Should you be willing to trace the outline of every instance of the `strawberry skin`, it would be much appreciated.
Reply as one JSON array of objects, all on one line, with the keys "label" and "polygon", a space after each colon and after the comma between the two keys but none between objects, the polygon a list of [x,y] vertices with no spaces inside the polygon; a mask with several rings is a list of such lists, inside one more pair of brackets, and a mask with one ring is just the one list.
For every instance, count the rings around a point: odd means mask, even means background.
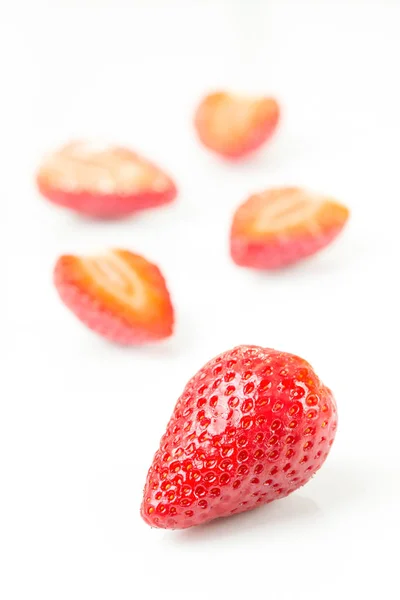
[{"label": "strawberry skin", "polygon": [[178,193],[175,184],[163,171],[146,159],[125,148],[110,146],[99,146],[79,141],[70,143],[53,153],[42,163],[37,175],[37,186],[42,195],[55,204],[92,217],[101,218],[114,218],[123,217],[140,210],[156,207],[173,201]]},{"label": "strawberry skin", "polygon": [[319,379],[306,361],[294,355],[256,346],[243,345],[223,353],[206,364],[188,383],[178,401],[147,476],[141,510],[142,517],[149,525],[160,528],[188,528],[219,517],[223,517],[249,510],[286,496],[305,484],[324,463],[334,439],[337,423],[336,405],[332,393]]},{"label": "strawberry skin", "polygon": [[224,92],[215,92],[205,97],[197,109],[194,120],[197,133],[204,146],[225,158],[234,160],[242,158],[260,148],[273,134],[278,124],[280,113],[279,106],[275,99],[266,97],[255,98],[239,96]]},{"label": "strawberry skin", "polygon": [[230,245],[231,255],[235,263],[241,266],[264,270],[272,270],[288,266],[314,254],[330,244],[339,234],[348,220],[350,210],[332,199],[297,188],[277,188],[268,190],[252,196],[235,211],[231,228]]},{"label": "strawberry skin", "polygon": [[173,308],[164,278],[157,267],[142,257],[125,250],[112,250],[100,256],[82,257],[70,255],[61,256],[56,263],[54,271],[54,284],[64,304],[88,327],[100,335],[114,342],[126,345],[138,345],[163,339],[172,335],[174,317]]}]

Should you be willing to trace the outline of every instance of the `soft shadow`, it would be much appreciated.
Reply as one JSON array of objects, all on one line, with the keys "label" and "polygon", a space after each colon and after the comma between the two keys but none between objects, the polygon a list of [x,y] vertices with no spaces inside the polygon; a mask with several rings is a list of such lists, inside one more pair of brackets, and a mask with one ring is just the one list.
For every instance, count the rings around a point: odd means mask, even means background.
[{"label": "soft shadow", "polygon": [[174,332],[170,338],[163,340],[138,346],[130,346],[113,344],[103,338],[98,337],[97,341],[101,343],[105,351],[110,351],[110,343],[113,351],[126,355],[137,356],[140,360],[147,359],[161,360],[179,357],[188,352],[195,342],[198,335],[195,331],[193,325],[193,319],[180,313],[179,320],[175,326]]},{"label": "soft shadow", "polygon": [[364,465],[357,462],[349,462],[337,464],[326,464],[308,485],[306,489],[310,492],[317,501],[324,513],[335,513],[343,511],[352,510],[358,502],[369,490],[374,478],[373,471],[373,467],[366,461]]},{"label": "soft shadow", "polygon": [[86,226],[93,227],[106,226],[110,224],[114,225],[125,224],[131,221],[139,224],[145,222],[147,216],[152,217],[157,214],[161,214],[168,215],[175,207],[177,201],[175,200],[164,205],[133,211],[125,215],[98,217],[94,217],[74,211],[69,211],[66,207],[65,212],[68,213],[72,224],[85,224]]},{"label": "soft shadow", "polygon": [[314,255],[289,266],[274,270],[268,271],[254,270],[249,270],[252,274],[255,281],[265,281],[288,280],[293,281],[294,277],[299,279],[312,280],[316,278],[320,279],[324,277],[328,278],[335,273],[342,273],[346,274],[350,264],[355,266],[359,263],[365,263],[366,249],[361,245],[355,246],[350,244],[348,239],[336,240],[332,246]]},{"label": "soft shadow", "polygon": [[244,531],[251,536],[253,532],[261,531],[265,532],[277,527],[279,523],[308,519],[316,515],[319,511],[318,505],[311,499],[297,494],[250,511],[224,518],[219,518],[199,526],[180,531],[167,532],[164,539],[168,543],[179,544],[205,540],[212,538],[218,539],[242,536]]},{"label": "soft shadow", "polygon": [[180,531],[166,532],[164,542],[168,544],[180,544],[198,542],[205,540],[247,536],[251,537],[255,534],[267,535],[274,535],[289,524],[294,527],[301,521],[308,521],[310,528],[320,522],[324,515],[328,514],[337,516],[344,511],[353,511],[359,500],[366,492],[371,475],[370,471],[361,469],[359,464],[347,464],[341,465],[328,465],[310,482],[303,488],[284,499],[275,501],[257,509],[228,517],[214,520],[199,526]]},{"label": "soft shadow", "polygon": [[304,140],[291,138],[287,135],[277,134],[263,146],[248,155],[235,160],[226,159],[213,153],[207,152],[209,158],[204,160],[208,167],[213,166],[217,163],[221,169],[226,169],[230,176],[236,173],[260,174],[260,172],[269,175],[283,168],[287,167],[288,161],[303,159],[305,154],[308,150],[304,145]]}]

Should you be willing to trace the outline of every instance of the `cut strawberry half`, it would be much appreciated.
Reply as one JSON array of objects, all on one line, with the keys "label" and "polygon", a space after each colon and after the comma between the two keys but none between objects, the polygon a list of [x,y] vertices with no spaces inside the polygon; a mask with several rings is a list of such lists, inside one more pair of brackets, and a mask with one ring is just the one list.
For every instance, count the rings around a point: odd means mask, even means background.
[{"label": "cut strawberry half", "polygon": [[52,154],[42,163],[37,175],[37,184],[42,195],[56,204],[93,217],[106,218],[123,217],[136,211],[159,206],[172,201],[176,196],[177,192],[175,184],[163,171],[146,159],[128,149],[120,147],[98,145],[77,141],[68,144]]},{"label": "cut strawberry half", "polygon": [[270,138],[275,131],[279,118],[279,105],[275,99],[266,97],[255,98],[239,96],[223,92],[216,92],[203,99],[198,108],[195,117],[195,127],[202,143],[209,149],[229,159],[239,159],[256,150]]},{"label": "cut strawberry half", "polygon": [[349,216],[349,209],[332,199],[294,187],[290,188],[271,189],[252,196],[236,210],[231,229],[231,254],[234,261],[241,266],[267,270],[284,267],[314,254],[332,242],[343,228]]},{"label": "cut strawberry half", "polygon": [[165,281],[159,269],[144,258],[125,250],[116,249],[99,256],[81,257],[70,255],[61,256],[57,261],[54,272],[54,283],[62,300],[75,315],[92,330],[114,342],[131,345],[141,344],[166,338],[172,334],[174,316],[173,309]]}]

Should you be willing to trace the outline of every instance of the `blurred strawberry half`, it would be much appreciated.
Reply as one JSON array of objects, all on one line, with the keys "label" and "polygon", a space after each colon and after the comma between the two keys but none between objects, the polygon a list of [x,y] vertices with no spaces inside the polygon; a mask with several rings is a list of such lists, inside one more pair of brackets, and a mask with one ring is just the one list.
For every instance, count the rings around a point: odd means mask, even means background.
[{"label": "blurred strawberry half", "polygon": [[195,127],[202,143],[209,149],[229,159],[239,159],[260,148],[273,134],[277,126],[280,112],[278,103],[275,99],[266,97],[253,98],[230,94],[225,92],[216,92],[205,97],[200,104],[195,115]]},{"label": "blurred strawberry half", "polygon": [[333,199],[297,188],[288,187],[269,190],[253,195],[236,210],[233,219],[230,242],[232,258],[237,265],[264,270],[271,270],[287,266],[316,253],[332,242],[342,230],[349,216],[349,210],[344,206]]},{"label": "blurred strawberry half", "polygon": [[116,146],[98,145],[80,141],[76,141],[66,145],[46,158],[39,169],[37,176],[37,184],[40,191],[51,202],[89,216],[100,218],[114,218],[126,216],[136,211],[159,206],[173,201],[177,193],[176,185],[163,171],[151,162],[128,149]]},{"label": "blurred strawberry half", "polygon": [[159,269],[144,258],[125,250],[114,249],[109,251],[103,255],[82,257],[70,255],[61,256],[56,263],[54,273],[54,283],[63,302],[84,324],[97,333],[114,342],[130,345],[142,344],[166,338],[172,334],[174,317],[172,305],[165,281]]}]

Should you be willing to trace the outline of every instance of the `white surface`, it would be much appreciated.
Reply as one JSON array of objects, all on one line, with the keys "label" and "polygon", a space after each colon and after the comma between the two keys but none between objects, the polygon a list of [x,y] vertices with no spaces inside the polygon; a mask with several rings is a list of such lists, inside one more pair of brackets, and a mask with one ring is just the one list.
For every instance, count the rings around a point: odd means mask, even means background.
[{"label": "white surface", "polygon": [[[161,598],[248,598],[295,599],[396,597],[400,496],[398,346],[399,334],[398,251],[400,99],[398,77],[400,3],[396,2],[270,1],[90,1],[27,2],[3,3],[0,30],[3,89],[1,138],[3,278],[5,289],[1,344],[4,348],[0,426],[0,597],[5,600],[39,598],[43,600]],[[254,343],[298,353],[308,359],[337,396],[340,420],[337,438],[326,465],[310,484],[289,498],[242,516],[183,532],[152,531],[138,516],[146,472],[177,398],[188,378],[210,357],[238,343]],[[51,283],[52,265],[59,254],[117,246],[138,251],[158,263],[166,275],[177,310],[176,336],[165,344],[141,349],[119,349],[87,332],[60,303]],[[32,177],[42,153],[75,136],[103,138],[127,143],[160,163],[174,175],[180,187],[179,200],[171,207],[115,223],[90,222],[50,206],[36,194]],[[234,267],[227,253],[227,236],[232,209],[251,192],[274,184],[299,184],[337,196],[352,208],[352,219],[342,238],[319,257],[285,273],[265,277]],[[199,147],[191,128],[192,111],[199,97],[214,86],[276,94],[283,106],[283,123],[273,143],[254,159],[236,167],[224,164]]]}]

